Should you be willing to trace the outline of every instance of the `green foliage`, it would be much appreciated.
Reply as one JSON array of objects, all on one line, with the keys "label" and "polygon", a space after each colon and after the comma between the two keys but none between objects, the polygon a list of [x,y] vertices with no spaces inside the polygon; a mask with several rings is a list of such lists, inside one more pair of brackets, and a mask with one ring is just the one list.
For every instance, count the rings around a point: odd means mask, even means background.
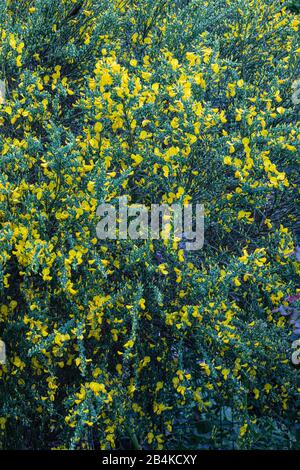
[{"label": "green foliage", "polygon": [[290,10],[291,11],[298,14],[300,13],[300,4],[299,0],[295,0],[293,1],[288,3],[287,5]]},{"label": "green foliage", "polygon": [[[7,346],[7,364],[0,366],[0,438],[4,449],[74,448],[230,449],[272,448],[283,449],[300,447],[296,421],[299,371],[291,362],[292,327],[277,308],[288,305],[287,297],[299,292],[299,263],[295,255],[299,226],[299,106],[292,102],[292,83],[299,78],[299,18],[276,1],[246,0],[172,2],[168,0],[118,1],[26,0],[0,4],[0,70],[7,89],[6,102],[0,105],[0,336]],[[103,202],[115,203],[124,194],[131,203],[203,203],[205,207],[205,245],[200,252],[189,252],[172,240],[96,240],[97,206]]]}]

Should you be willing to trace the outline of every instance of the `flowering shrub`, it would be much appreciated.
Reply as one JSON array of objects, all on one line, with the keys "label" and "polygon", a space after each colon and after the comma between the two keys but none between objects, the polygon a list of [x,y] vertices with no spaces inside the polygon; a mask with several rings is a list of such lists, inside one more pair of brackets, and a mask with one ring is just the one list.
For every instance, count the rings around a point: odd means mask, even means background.
[{"label": "flowering shrub", "polygon": [[[299,108],[291,100],[293,82],[299,78],[299,16],[286,8],[283,2],[262,0],[125,1],[12,0],[0,5],[0,78],[6,83],[6,101],[0,105],[0,297],[0,337],[6,344],[7,363],[0,366],[0,440],[3,448],[115,449],[122,447],[159,449],[254,448],[297,448],[296,416],[299,370],[291,363],[291,328],[283,309],[292,295],[298,297],[299,260],[294,257],[299,229]],[[188,252],[174,240],[97,240],[97,206],[103,202],[115,203],[118,197],[126,195],[131,203],[203,203],[205,207],[205,245],[200,252]]]}]

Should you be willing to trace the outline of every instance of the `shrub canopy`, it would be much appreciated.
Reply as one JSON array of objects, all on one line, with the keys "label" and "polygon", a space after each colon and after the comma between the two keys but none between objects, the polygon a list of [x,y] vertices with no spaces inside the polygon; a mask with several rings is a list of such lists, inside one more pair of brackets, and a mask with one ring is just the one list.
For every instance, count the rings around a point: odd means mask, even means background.
[{"label": "shrub canopy", "polygon": [[[6,100],[0,104],[0,336],[7,346],[7,364],[0,366],[0,439],[3,448],[89,448],[114,449],[126,446],[157,449],[252,448],[296,448],[297,369],[291,362],[293,330],[285,315],[287,308],[297,309],[299,264],[296,255],[299,197],[299,106],[292,101],[292,84],[299,76],[299,15],[287,9],[282,1],[253,0],[133,1],[83,0],[12,0],[0,5],[0,78],[6,82]],[[104,201],[113,204],[125,194],[131,203],[202,203],[205,207],[205,243],[202,251],[189,252],[172,240],[96,240],[97,206]]]}]

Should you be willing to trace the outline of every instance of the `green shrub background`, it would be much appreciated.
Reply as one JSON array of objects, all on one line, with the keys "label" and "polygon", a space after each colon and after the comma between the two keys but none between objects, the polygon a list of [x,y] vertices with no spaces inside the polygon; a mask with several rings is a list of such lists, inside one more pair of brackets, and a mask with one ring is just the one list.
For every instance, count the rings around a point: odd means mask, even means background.
[{"label": "green shrub background", "polygon": [[[280,1],[263,0],[121,1],[24,0],[0,2],[0,78],[6,82],[6,102],[0,105],[0,335],[7,347],[7,364],[0,366],[0,443],[4,449],[105,449],[128,448],[167,449],[299,449],[299,425],[297,421],[299,369],[291,363],[293,328],[280,309],[289,306],[288,298],[299,293],[299,262],[295,255],[299,230],[299,105],[292,104],[293,82],[299,78],[299,15]],[[200,252],[187,252],[175,242],[131,240],[99,241],[96,237],[96,209],[100,202],[116,202],[118,197],[127,195],[131,203],[203,203],[205,207],[205,245]]]}]

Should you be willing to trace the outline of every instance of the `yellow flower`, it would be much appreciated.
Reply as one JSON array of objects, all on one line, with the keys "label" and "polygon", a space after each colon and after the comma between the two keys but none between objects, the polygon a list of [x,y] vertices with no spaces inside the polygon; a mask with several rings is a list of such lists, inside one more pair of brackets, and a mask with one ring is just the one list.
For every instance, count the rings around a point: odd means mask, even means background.
[{"label": "yellow flower", "polygon": [[163,411],[170,410],[174,407],[170,406],[167,406],[162,403],[157,403],[155,402],[153,406],[153,411],[158,415],[160,415]]},{"label": "yellow flower", "polygon": [[229,165],[233,164],[232,163],[232,160],[230,156],[225,156],[223,162],[224,160],[224,164]]},{"label": "yellow flower", "polygon": [[224,380],[227,380],[228,376],[230,372],[230,370],[228,369],[223,369],[221,372],[224,378]]},{"label": "yellow flower", "polygon": [[173,118],[171,122],[171,126],[173,129],[177,129],[179,126],[179,122],[178,118],[174,117],[176,118]]},{"label": "yellow flower", "polygon": [[96,396],[97,394],[98,396],[99,392],[106,393],[106,390],[104,384],[101,384],[96,382],[92,382],[89,384],[89,388],[93,391]]},{"label": "yellow flower", "polygon": [[19,44],[16,49],[19,54],[21,54],[24,47],[24,43],[22,42],[20,43]]},{"label": "yellow flower", "polygon": [[90,139],[89,144],[90,144],[92,148],[97,149],[99,147],[99,143],[95,138],[91,138],[93,139]]},{"label": "yellow flower", "polygon": [[185,192],[183,187],[179,187],[177,192],[176,197],[179,199],[184,193]]},{"label": "yellow flower", "polygon": [[211,371],[210,370],[209,365],[204,362],[201,362],[200,364],[199,362],[199,366],[203,369],[207,376],[210,376],[211,375]]},{"label": "yellow flower", "polygon": [[88,191],[92,193],[94,192],[95,184],[95,182],[91,181],[90,181],[87,186]]},{"label": "yellow flower", "polygon": [[161,390],[163,388],[164,382],[157,382],[155,392],[157,392]]},{"label": "yellow flower", "polygon": [[150,431],[147,435],[146,439],[147,439],[148,444],[152,444],[152,443],[154,439],[154,434],[151,432]]},{"label": "yellow flower", "polygon": [[131,38],[133,43],[136,43],[138,38],[138,33],[134,33]]},{"label": "yellow flower", "polygon": [[243,437],[246,433],[248,428],[248,424],[246,422],[240,429],[239,433],[240,437]]},{"label": "yellow flower", "polygon": [[166,165],[164,165],[162,169],[163,169],[163,173],[165,177],[168,177],[169,175],[169,167]]},{"label": "yellow flower", "polygon": [[164,264],[160,264],[158,267],[158,268],[162,274],[167,275],[168,273],[167,268],[166,270],[166,265]]},{"label": "yellow flower", "polygon": [[5,429],[7,418],[3,417],[0,417],[0,429],[3,430]]},{"label": "yellow flower", "polygon": [[21,55],[18,55],[16,59],[16,64],[19,68],[20,67],[22,66]]},{"label": "yellow flower", "polygon": [[184,250],[180,249],[178,252],[178,258],[180,262],[184,262],[185,258],[184,257]]},{"label": "yellow flower", "polygon": [[10,38],[9,42],[10,46],[14,49],[16,49],[16,45],[17,45],[15,38],[13,34],[10,34]]},{"label": "yellow flower", "polygon": [[218,64],[216,63],[212,64],[211,63],[211,68],[214,73],[218,73],[220,69]]},{"label": "yellow flower", "polygon": [[14,365],[18,368],[22,370],[24,369],[25,365],[25,363],[17,356],[16,355],[13,361],[13,365]]},{"label": "yellow flower", "polygon": [[272,387],[268,382],[266,385],[265,383],[264,389],[267,394],[269,394],[269,393],[272,388]]},{"label": "yellow flower", "polygon": [[95,132],[98,133],[102,131],[103,127],[101,123],[100,122],[96,122],[94,128]]},{"label": "yellow flower", "polygon": [[148,138],[152,136],[152,134],[147,132],[144,130],[142,131],[141,131],[140,135],[140,139],[142,140],[146,140]]},{"label": "yellow flower", "polygon": [[139,155],[132,154],[131,157],[133,161],[134,159],[135,164],[132,166],[136,166],[138,165],[143,161],[143,157],[142,157]]}]

